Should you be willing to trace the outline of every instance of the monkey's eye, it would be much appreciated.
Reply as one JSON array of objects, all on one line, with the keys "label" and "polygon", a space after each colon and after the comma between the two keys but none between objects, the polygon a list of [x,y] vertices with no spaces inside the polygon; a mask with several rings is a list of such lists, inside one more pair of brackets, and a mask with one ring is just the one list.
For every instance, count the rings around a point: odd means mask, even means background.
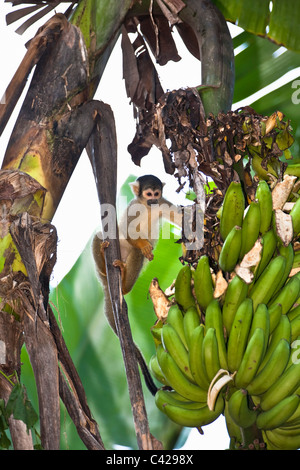
[{"label": "monkey's eye", "polygon": [[159,191],[155,191],[154,194],[154,195],[157,199],[160,195],[160,192]]},{"label": "monkey's eye", "polygon": [[148,191],[146,194],[146,196],[151,197],[152,197],[152,192]]}]

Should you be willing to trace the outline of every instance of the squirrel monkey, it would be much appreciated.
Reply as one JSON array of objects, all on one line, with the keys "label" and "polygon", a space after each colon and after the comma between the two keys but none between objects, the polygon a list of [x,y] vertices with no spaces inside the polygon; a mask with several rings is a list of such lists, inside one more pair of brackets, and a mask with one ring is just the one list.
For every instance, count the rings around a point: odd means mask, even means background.
[{"label": "squirrel monkey", "polygon": [[[121,259],[114,261],[114,266],[119,267],[121,271],[122,287],[123,295],[129,293],[133,287],[142,269],[145,258],[151,261],[153,258],[153,250],[155,242],[158,239],[160,220],[165,219],[181,227],[182,223],[182,216],[181,211],[162,196],[163,188],[164,184],[156,177],[152,175],[146,175],[138,178],[131,186],[135,198],[130,202],[121,218],[119,226],[119,236]],[[109,294],[106,275],[105,261],[103,251],[105,244],[101,232],[94,236],[92,244],[92,249],[97,271],[104,289],[105,301],[105,313],[109,324],[117,336],[117,331]],[[151,393],[155,394],[157,389],[153,382],[141,353],[137,347],[135,347],[137,360],[140,366],[147,385]]]}]

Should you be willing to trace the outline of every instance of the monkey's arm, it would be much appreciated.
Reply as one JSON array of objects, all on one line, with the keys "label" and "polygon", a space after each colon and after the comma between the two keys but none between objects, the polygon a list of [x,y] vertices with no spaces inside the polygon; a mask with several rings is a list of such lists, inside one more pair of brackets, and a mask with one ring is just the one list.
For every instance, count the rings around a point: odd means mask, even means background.
[{"label": "monkey's arm", "polygon": [[132,239],[128,237],[127,241],[133,247],[141,253],[143,257],[147,258],[149,261],[153,260],[153,255],[152,250],[153,252],[153,247],[151,243],[150,243],[148,239],[139,238],[137,239]]}]

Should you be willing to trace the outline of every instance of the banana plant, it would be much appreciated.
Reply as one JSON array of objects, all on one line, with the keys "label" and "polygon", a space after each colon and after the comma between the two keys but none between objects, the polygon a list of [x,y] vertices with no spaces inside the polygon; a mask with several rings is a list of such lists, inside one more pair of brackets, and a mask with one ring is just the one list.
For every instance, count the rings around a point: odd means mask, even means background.
[{"label": "banana plant", "polygon": [[[83,0],[68,8],[65,15],[57,14],[46,23],[29,43],[27,53],[6,92],[6,103],[0,107],[0,132],[2,132],[20,95],[30,70],[37,64],[30,87],[15,126],[2,164],[3,210],[5,216],[1,230],[0,250],[2,257],[2,271],[1,306],[6,315],[5,321],[13,322],[15,331],[20,333],[20,323],[25,325],[25,343],[37,378],[43,446],[47,448],[57,448],[59,444],[59,421],[58,398],[60,393],[67,404],[71,399],[56,366],[63,356],[71,380],[80,396],[77,410],[84,410],[86,421],[83,426],[78,425],[78,416],[71,415],[80,437],[89,448],[103,448],[103,442],[87,405],[83,388],[63,341],[48,303],[48,282],[55,256],[56,233],[51,221],[83,149],[87,146],[97,182],[101,181],[101,167],[95,147],[99,136],[111,138],[113,143],[106,165],[116,156],[113,116],[108,106],[93,100],[94,95],[109,57],[118,37],[122,35],[123,54],[128,64],[124,71],[127,92],[141,119],[148,113],[159,126],[159,137],[155,143],[161,149],[166,172],[173,174],[177,168],[172,154],[160,138],[165,124],[161,119],[158,105],[165,102],[175,104],[182,95],[164,93],[154,67],[145,51],[145,37],[157,60],[162,64],[169,60],[179,60],[171,37],[170,24],[176,26],[189,50],[202,62],[202,81],[195,90],[188,90],[184,97],[188,118],[200,133],[207,116],[230,111],[233,97],[234,71],[232,42],[224,18],[235,21],[242,18],[243,9],[234,17],[226,11],[226,5],[219,1],[221,14],[213,2],[190,0],[182,1],[160,0],[154,5],[149,2]],[[153,131],[149,136],[145,125],[141,141],[138,133],[130,148],[132,159],[138,164],[153,144]],[[108,197],[115,202],[115,175],[111,174],[112,180],[111,192],[97,185],[100,203]],[[48,370],[43,370],[37,357],[42,345],[52,361]],[[204,147],[205,161],[200,169],[205,172],[212,164],[214,158],[211,148]],[[19,354],[15,354],[11,362],[7,377],[20,368]],[[44,396],[46,383],[54,398],[48,414]],[[38,17],[42,16],[45,3],[36,1],[36,7],[29,7]],[[151,448],[151,439],[146,425],[147,442],[138,439],[140,448]],[[17,346],[10,344],[11,351],[19,351],[23,343],[23,336],[18,334]],[[38,326],[42,340],[35,341],[34,320]],[[6,379],[2,395],[6,399],[11,389]],[[129,32],[137,33],[137,41],[131,44]],[[277,29],[270,25],[268,37],[272,38]],[[265,8],[263,18],[267,26],[269,12]],[[136,50],[141,47],[144,53],[137,57]],[[278,18],[278,10],[274,9],[273,19]],[[184,156],[185,148],[181,149],[180,159]],[[50,319],[50,330],[44,329]],[[284,39],[289,42],[291,37],[287,34]],[[196,182],[197,174],[196,170],[192,176]],[[28,303],[28,288],[32,292]],[[129,392],[134,389],[129,381]],[[15,5],[27,2],[15,1]]]},{"label": "banana plant", "polygon": [[[114,124],[111,111],[106,105],[92,100],[113,46],[121,31],[125,41],[133,18],[149,14],[150,2],[141,6],[130,1],[115,2],[86,0],[78,3],[67,15],[56,14],[40,29],[28,45],[28,51],[5,93],[6,101],[1,110],[0,119],[2,132],[21,93],[29,72],[36,65],[31,83],[11,136],[2,165],[2,211],[5,215],[1,232],[2,274],[1,305],[8,321],[13,321],[16,331],[24,330],[25,343],[37,382],[41,424],[42,446],[47,449],[58,448],[60,439],[59,424],[59,395],[61,396],[74,422],[78,422],[79,409],[84,411],[86,422],[77,425],[77,432],[89,448],[102,448],[103,442],[87,405],[83,388],[66,348],[48,301],[49,278],[55,258],[56,233],[51,221],[82,151],[87,145],[97,181],[103,170],[95,153],[96,140],[100,135],[100,154],[103,137],[111,136],[111,153],[116,151]],[[208,1],[198,2],[191,0],[176,10],[158,11],[160,17],[186,24],[189,29],[194,29],[200,52],[210,60],[203,60],[204,82],[204,93],[212,95],[208,101],[212,111],[230,109],[233,90],[233,59],[230,36],[223,18]],[[133,417],[140,420],[136,425],[139,447],[148,448],[152,445],[149,430],[145,432],[138,415]],[[210,44],[202,41],[197,27],[204,32],[216,26],[216,35],[212,38],[215,47],[210,50]],[[77,392],[75,396],[70,396],[66,382],[57,366],[60,362]],[[20,374],[20,355],[16,354],[4,377],[11,376],[15,369]],[[24,338],[19,333],[17,345],[7,343],[7,349],[20,352]],[[4,379],[2,395],[6,400],[13,385]],[[225,63],[221,42],[228,40],[230,54]],[[169,22],[164,19],[160,30],[170,39]],[[112,184],[109,196],[114,204],[115,175],[112,174]],[[129,383],[130,398],[134,401],[134,387]],[[106,195],[98,185],[100,203]],[[215,75],[210,68],[211,57],[216,67]],[[203,17],[201,9],[207,6],[209,14]],[[51,398],[51,404],[45,402],[45,391]],[[48,363],[47,369],[41,366],[46,355]],[[28,284],[30,293],[21,287]],[[76,412],[72,414],[75,399]],[[146,88],[148,97],[152,90]],[[102,128],[98,136],[98,125]]]}]

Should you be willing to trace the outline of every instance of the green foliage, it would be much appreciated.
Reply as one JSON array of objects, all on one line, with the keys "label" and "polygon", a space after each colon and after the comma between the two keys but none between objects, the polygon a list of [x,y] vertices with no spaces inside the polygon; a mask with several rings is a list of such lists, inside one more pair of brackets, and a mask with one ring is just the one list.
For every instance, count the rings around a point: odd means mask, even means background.
[{"label": "green foliage", "polygon": [[7,435],[8,425],[8,419],[6,415],[5,407],[5,403],[3,399],[1,399],[0,402],[0,449],[9,449],[9,448],[11,444],[10,440]]},{"label": "green foliage", "polygon": [[281,54],[277,54],[278,46],[270,41],[247,32],[243,32],[233,39],[233,45],[235,49],[239,48],[243,48],[241,52],[235,56],[236,82],[234,93],[234,101],[237,102],[251,95],[269,85],[276,80],[280,78],[286,73],[300,66],[300,53],[287,50]]},{"label": "green foliage", "polygon": [[[38,416],[30,401],[27,397],[25,386],[17,382],[13,387],[7,403],[5,404],[4,399],[0,399],[0,449],[9,449],[11,445],[11,442],[8,436],[9,432],[9,425],[8,421],[11,415],[14,419],[24,421],[28,433],[31,429],[35,435],[38,436],[35,426],[38,420]],[[40,448],[39,442],[34,448]]]},{"label": "green foliage", "polygon": [[224,16],[226,20],[238,25],[245,30],[260,36],[267,37],[279,45],[283,45],[288,48],[295,51],[300,51],[300,33],[299,29],[300,13],[300,6],[298,0],[291,0],[287,3],[280,0],[273,0],[273,6],[270,12],[270,0],[251,0],[251,2],[246,2],[242,0],[213,0]]},{"label": "green foliage", "polygon": [[26,395],[25,387],[20,384],[16,384],[13,388],[9,398],[6,406],[6,410],[7,416],[13,415],[14,419],[23,421],[26,425],[27,431],[35,425],[38,419],[38,416],[33,407],[31,403],[28,399]]}]

